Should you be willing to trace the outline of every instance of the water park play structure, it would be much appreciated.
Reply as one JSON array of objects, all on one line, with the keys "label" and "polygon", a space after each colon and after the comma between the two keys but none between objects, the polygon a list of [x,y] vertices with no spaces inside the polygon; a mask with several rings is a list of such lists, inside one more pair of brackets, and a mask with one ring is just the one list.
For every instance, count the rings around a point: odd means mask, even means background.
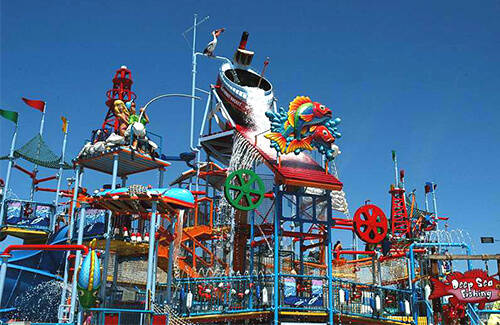
[{"label": "water park play structure", "polygon": [[[205,52],[196,52],[197,27],[208,19],[198,21],[195,15],[194,25],[183,34],[192,33],[192,90],[190,95],[168,94],[157,96],[138,109],[131,71],[124,65],[116,71],[106,97],[103,123],[91,132],[91,138],[71,163],[64,162],[68,121],[63,119],[63,151],[56,155],[43,141],[43,124],[46,108],[44,102],[25,100],[27,104],[43,112],[40,132],[26,144],[16,149],[17,122],[10,153],[3,158],[9,162],[2,198],[0,233],[2,240],[10,236],[21,238],[24,245],[9,246],[0,256],[0,309],[2,319],[64,324],[254,324],[484,324],[497,317],[500,286],[497,273],[472,269],[471,260],[500,260],[500,255],[473,255],[470,239],[460,230],[460,237],[443,225],[447,219],[437,212],[436,184],[425,184],[425,208],[418,207],[415,191],[408,193],[405,188],[405,172],[398,169],[395,151],[393,155],[395,179],[390,187],[391,209],[388,215],[376,205],[367,202],[351,214],[335,164],[340,154],[341,108],[333,109],[318,99],[301,94],[279,105],[275,95],[276,90],[264,74],[271,60],[266,59],[260,74],[251,68],[255,53],[247,48],[249,34],[244,32],[232,60],[214,53],[224,28],[215,30]],[[188,98],[191,102],[189,149],[178,155],[165,155],[161,136],[151,132],[147,108],[154,101],[170,97]],[[11,174],[15,168],[31,178],[31,193],[28,200],[20,200],[10,190]],[[196,84],[199,59],[205,64],[220,64],[215,81],[205,91]],[[45,300],[34,306],[32,289],[44,290],[50,282],[57,300],[53,314]],[[164,184],[165,172],[172,163],[185,164],[190,168],[174,178],[169,187]],[[101,188],[89,190],[84,187],[86,170],[104,175]],[[132,175],[158,172],[153,184],[127,184]],[[195,135],[196,100],[206,97],[199,134]],[[34,198],[38,191],[55,192],[53,203],[38,203]],[[59,170],[55,176],[37,178],[41,167]],[[337,240],[341,232],[352,233],[352,247]],[[74,175],[63,190],[62,182],[64,170],[74,170]],[[21,158],[36,165],[33,171],[20,166]],[[57,180],[56,188],[39,187],[40,183]],[[26,308],[37,309],[37,316],[23,314]],[[458,261],[466,261],[458,273]]]}]

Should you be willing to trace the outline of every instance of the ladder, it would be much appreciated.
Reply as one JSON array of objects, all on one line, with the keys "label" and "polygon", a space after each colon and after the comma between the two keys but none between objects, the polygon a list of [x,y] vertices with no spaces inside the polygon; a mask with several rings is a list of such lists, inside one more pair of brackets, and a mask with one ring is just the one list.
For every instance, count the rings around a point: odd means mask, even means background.
[{"label": "ladder", "polygon": [[406,236],[409,236],[411,228],[411,221],[408,215],[404,196],[405,190],[401,188],[394,188],[389,191],[392,197],[391,204],[391,224],[392,234],[394,238],[399,239]]}]

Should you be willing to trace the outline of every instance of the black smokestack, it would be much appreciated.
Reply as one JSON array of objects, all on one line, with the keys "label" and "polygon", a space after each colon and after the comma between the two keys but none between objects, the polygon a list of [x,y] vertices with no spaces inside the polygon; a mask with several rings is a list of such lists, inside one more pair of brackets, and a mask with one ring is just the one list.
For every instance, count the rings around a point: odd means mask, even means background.
[{"label": "black smokestack", "polygon": [[241,38],[239,46],[239,49],[245,49],[247,44],[249,33],[246,31],[244,31]]},{"label": "black smokestack", "polygon": [[236,51],[233,58],[233,61],[242,66],[246,67],[250,65],[252,61],[254,54],[254,52],[246,49],[247,42],[248,40],[249,34],[247,31],[243,31],[239,46]]}]

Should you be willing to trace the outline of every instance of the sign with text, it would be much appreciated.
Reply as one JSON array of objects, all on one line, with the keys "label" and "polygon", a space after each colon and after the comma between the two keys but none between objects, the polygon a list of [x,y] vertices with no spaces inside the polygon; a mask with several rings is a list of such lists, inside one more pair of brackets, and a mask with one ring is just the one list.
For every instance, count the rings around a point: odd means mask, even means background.
[{"label": "sign with text", "polygon": [[455,272],[447,276],[445,280],[441,281],[435,278],[430,279],[433,285],[432,292],[428,299],[433,299],[449,295],[453,295],[460,303],[479,303],[479,308],[483,310],[485,303],[492,302],[500,299],[500,281],[493,277],[488,275],[485,271],[476,269],[477,270],[471,270],[464,273],[459,272]]},{"label": "sign with text", "polygon": [[495,241],[494,237],[481,237],[481,243],[494,243]]}]

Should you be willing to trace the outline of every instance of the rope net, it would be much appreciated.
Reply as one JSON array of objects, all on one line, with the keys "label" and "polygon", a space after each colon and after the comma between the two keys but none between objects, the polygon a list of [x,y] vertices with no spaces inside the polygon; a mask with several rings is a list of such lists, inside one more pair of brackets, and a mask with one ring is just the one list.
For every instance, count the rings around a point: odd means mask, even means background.
[{"label": "rope net", "polygon": [[[61,157],[56,155],[48,146],[45,142],[40,134],[38,134],[30,140],[24,145],[20,148],[14,151],[14,158],[22,158],[37,165],[42,166],[48,168],[57,169],[60,167]],[[71,165],[63,161],[63,169],[72,169]],[[0,160],[7,160],[9,156],[2,156]]]}]

